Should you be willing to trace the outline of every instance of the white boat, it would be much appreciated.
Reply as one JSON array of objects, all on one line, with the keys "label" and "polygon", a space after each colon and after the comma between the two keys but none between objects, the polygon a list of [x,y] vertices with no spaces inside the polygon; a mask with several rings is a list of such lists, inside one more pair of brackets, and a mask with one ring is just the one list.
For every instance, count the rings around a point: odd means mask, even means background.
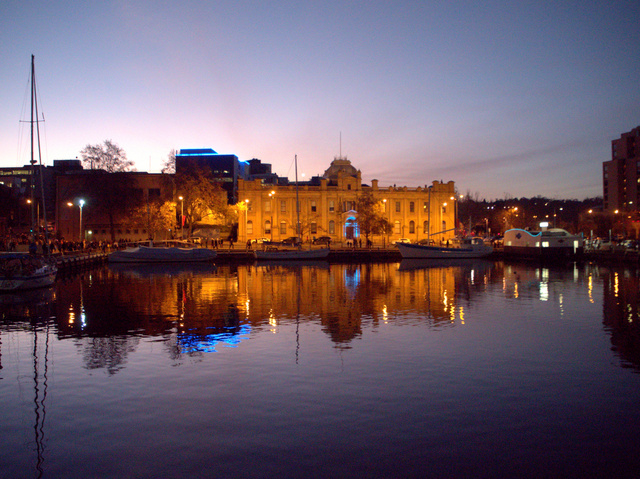
[{"label": "white boat", "polygon": [[217,255],[217,251],[204,248],[155,247],[143,246],[141,245],[110,253],[107,258],[110,263],[180,263],[203,262],[213,261]]},{"label": "white boat", "polygon": [[320,249],[311,249],[307,250],[301,249],[277,250],[254,251],[254,257],[258,260],[285,260],[316,260],[325,259],[329,256],[330,248],[322,248]]},{"label": "white boat", "polygon": [[16,252],[9,252],[7,253],[0,253],[0,292],[12,292],[51,286],[55,281],[57,273],[57,265],[53,258],[28,253]]},{"label": "white boat", "polygon": [[584,249],[584,238],[582,234],[574,235],[563,229],[557,228],[552,228],[539,231],[531,231],[520,229],[510,229],[505,232],[503,241],[504,249],[505,256],[540,258],[569,258],[581,255]]},{"label": "white boat", "polygon": [[[37,253],[37,248],[35,234],[37,230],[34,220],[33,210],[37,203],[35,196],[36,152],[35,133],[40,131],[36,128],[38,121],[38,113],[35,77],[35,62],[33,54],[31,60],[31,99],[30,124],[31,130],[30,141],[31,161],[30,159],[32,180],[30,187],[32,216],[30,252],[16,252],[0,253],[0,292],[12,292],[51,286],[55,281],[57,273],[57,262],[52,258],[48,249],[46,255]],[[43,168],[41,160],[38,170],[40,177],[40,195],[42,202],[42,210],[45,224],[47,226],[44,188],[42,173]],[[38,151],[37,157],[41,159],[39,134],[37,139]],[[48,243],[47,234],[48,228],[45,228],[44,242]],[[38,213],[38,225],[40,220]]]},{"label": "white boat", "polygon": [[462,239],[458,244],[448,247],[431,246],[407,243],[396,243],[403,258],[445,259],[482,258],[490,255],[494,252],[492,247],[484,244],[482,238],[474,237]]}]

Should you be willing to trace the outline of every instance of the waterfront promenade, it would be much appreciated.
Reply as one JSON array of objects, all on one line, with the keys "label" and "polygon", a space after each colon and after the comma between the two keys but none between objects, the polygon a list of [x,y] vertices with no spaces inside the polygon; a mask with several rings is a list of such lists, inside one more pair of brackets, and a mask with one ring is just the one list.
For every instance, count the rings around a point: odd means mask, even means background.
[{"label": "waterfront promenade", "polygon": [[[348,247],[332,247],[329,255],[326,261],[337,263],[397,262],[402,260],[399,250],[394,247],[354,248]],[[640,252],[619,247],[611,250],[600,251],[596,250],[588,250],[579,258],[575,259],[580,262],[609,263],[640,265]],[[57,256],[59,270],[65,272],[96,266],[107,262],[107,253],[83,251]],[[239,244],[231,248],[227,247],[217,249],[216,263],[251,263],[256,261],[252,250],[248,250]],[[503,250],[498,247],[488,259],[500,260],[504,258]],[[519,258],[510,257],[509,259],[518,260]]]}]

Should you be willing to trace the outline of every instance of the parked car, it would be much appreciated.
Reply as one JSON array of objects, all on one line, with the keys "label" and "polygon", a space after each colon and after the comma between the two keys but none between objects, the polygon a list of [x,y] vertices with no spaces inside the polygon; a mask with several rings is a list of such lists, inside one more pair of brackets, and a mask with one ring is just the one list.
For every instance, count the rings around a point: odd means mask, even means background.
[{"label": "parked car", "polygon": [[417,242],[419,243],[416,244],[427,246],[431,246],[435,245],[435,241],[432,239],[423,239]]},{"label": "parked car", "polygon": [[251,242],[255,244],[259,244],[266,243],[270,241],[269,239],[265,237],[261,237],[261,238],[252,239]]},{"label": "parked car", "polygon": [[402,243],[411,243],[411,240],[407,238],[401,238],[401,239],[394,241],[393,244]]},{"label": "parked car", "polygon": [[322,237],[315,238],[312,243],[315,244],[325,244],[329,245],[331,242],[331,237],[327,236],[320,236]]},{"label": "parked car", "polygon": [[290,237],[286,238],[280,242],[284,245],[299,245],[301,242],[300,238],[293,236],[295,237]]}]

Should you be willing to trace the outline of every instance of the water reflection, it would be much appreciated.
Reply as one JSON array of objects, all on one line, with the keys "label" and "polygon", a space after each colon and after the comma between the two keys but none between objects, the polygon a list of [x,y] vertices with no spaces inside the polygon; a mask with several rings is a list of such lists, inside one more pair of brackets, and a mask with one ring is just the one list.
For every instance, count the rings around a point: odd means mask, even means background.
[{"label": "water reflection", "polygon": [[[55,475],[82,476],[160,476],[178,470],[185,475],[202,475],[215,463],[220,476],[292,475],[292,464],[305,469],[300,475],[353,476],[362,471],[362,451],[366,451],[374,477],[415,476],[442,465],[433,475],[468,477],[486,465],[488,477],[517,474],[522,469],[560,477],[581,469],[600,477],[613,477],[611,466],[637,472],[634,424],[638,422],[638,387],[640,364],[638,270],[590,265],[555,267],[486,261],[453,263],[403,262],[399,264],[268,264],[210,267],[104,267],[58,282],[54,290],[2,297],[0,331],[0,462],[7,477]],[[248,455],[259,471],[246,469]]]},{"label": "water reflection", "polygon": [[625,365],[640,368],[640,345],[638,300],[639,280],[637,271],[590,265],[552,268],[525,264],[484,261],[437,262],[404,260],[400,263],[330,265],[324,262],[306,263],[264,263],[236,266],[189,265],[185,266],[113,265],[58,282],[56,288],[0,297],[0,310],[4,320],[56,317],[58,337],[77,340],[87,369],[105,368],[112,375],[123,368],[130,353],[136,349],[142,337],[158,337],[171,357],[218,351],[220,347],[235,347],[254,333],[264,331],[276,333],[283,324],[317,322],[336,348],[348,348],[368,329],[374,330],[382,324],[406,324],[418,321],[434,329],[462,326],[469,320],[471,311],[497,294],[510,301],[532,301],[552,305],[562,318],[568,302],[575,304],[577,299],[567,296],[571,290],[593,304],[598,296],[600,283],[603,299],[603,322],[611,336],[613,348]]}]

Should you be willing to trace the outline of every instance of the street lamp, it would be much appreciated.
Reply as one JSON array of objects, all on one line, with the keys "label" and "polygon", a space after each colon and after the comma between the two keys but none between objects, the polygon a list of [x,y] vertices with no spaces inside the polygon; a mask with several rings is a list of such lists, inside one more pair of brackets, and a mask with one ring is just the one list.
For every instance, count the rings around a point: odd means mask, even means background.
[{"label": "street lamp", "polygon": [[85,201],[84,199],[80,199],[78,203],[79,205],[79,224],[80,236],[80,240],[81,242],[84,238],[83,230],[82,226],[83,216],[83,212],[82,214],[84,203],[85,205]]},{"label": "street lamp", "polygon": [[184,217],[183,212],[184,200],[182,196],[179,196],[178,198],[181,202],[181,239],[184,239]]},{"label": "street lamp", "polygon": [[249,199],[245,199],[244,201],[245,205],[245,242],[249,240],[248,235],[248,231],[247,227],[248,223],[248,213]]},{"label": "street lamp", "polygon": [[271,220],[270,225],[270,234],[271,238],[270,239],[272,243],[273,239],[273,227],[274,229],[273,220],[273,214],[274,206],[275,206],[272,202],[272,200],[275,195],[275,191],[273,189],[268,195],[270,199]]},{"label": "street lamp", "polygon": [[[390,220],[386,217],[388,217],[387,210],[387,200],[386,198],[381,201],[383,201],[384,209],[384,214],[385,218],[389,223],[390,225]],[[388,242],[387,238],[388,230],[385,226],[385,231],[383,237],[383,248],[386,248],[386,243]]]}]

